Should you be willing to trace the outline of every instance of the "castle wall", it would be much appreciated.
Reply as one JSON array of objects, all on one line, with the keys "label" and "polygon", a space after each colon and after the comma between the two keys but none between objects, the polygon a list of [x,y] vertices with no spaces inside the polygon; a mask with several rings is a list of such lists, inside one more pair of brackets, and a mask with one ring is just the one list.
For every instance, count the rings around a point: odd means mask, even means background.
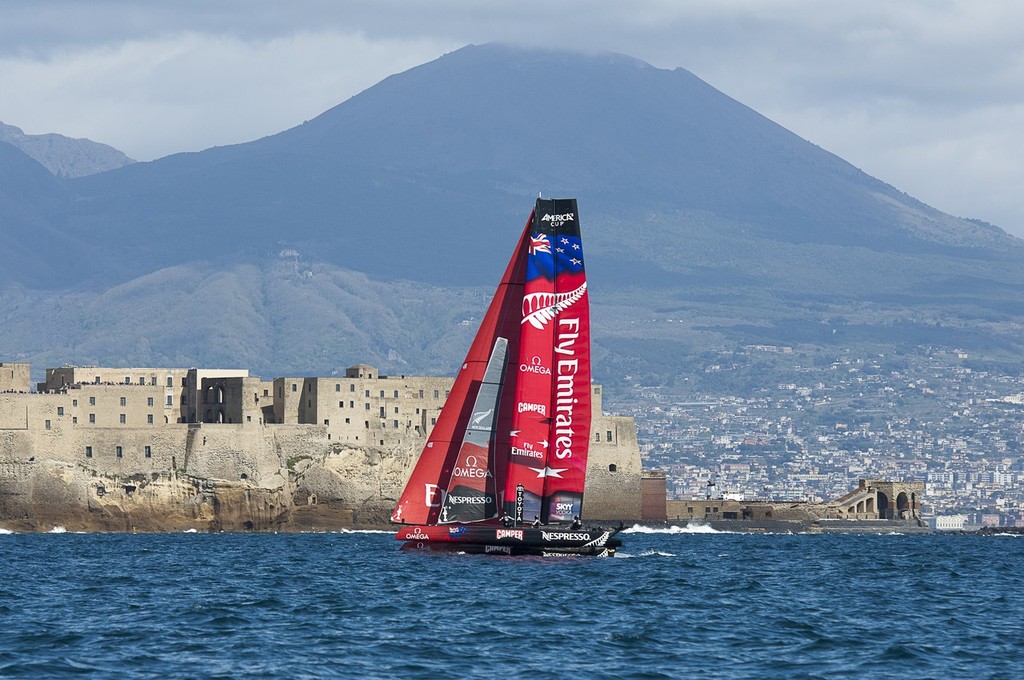
[{"label": "castle wall", "polygon": [[[452,378],[379,375],[371,366],[361,365],[348,370],[344,378],[278,378],[270,382],[245,375],[208,375],[195,369],[48,369],[43,393],[0,393],[0,518],[16,517],[35,528],[41,518],[61,522],[59,507],[81,527],[120,530],[142,526],[157,530],[193,526],[236,528],[285,526],[300,505],[303,519],[298,526],[325,526],[344,521],[386,522],[452,386]],[[600,414],[600,386],[595,386],[593,425],[584,511],[586,521],[640,519],[641,465],[633,419]],[[209,422],[185,423],[192,413]]]},{"label": "castle wall", "polygon": [[[54,393],[18,395],[19,399],[9,399],[0,394],[0,461],[56,461],[86,466],[100,473],[120,475],[171,469],[174,456],[181,456],[185,449],[184,429],[145,424],[145,419],[137,416],[131,406],[120,407],[120,396],[101,396],[96,406],[88,406],[88,398],[83,399],[76,389],[65,393]],[[126,423],[122,426],[113,418],[103,418],[99,424],[89,423],[87,418],[82,418],[71,405],[77,399],[81,408],[99,410],[101,399],[119,404],[113,408],[126,411]],[[112,386],[93,386],[100,391],[109,391]],[[137,411],[144,414],[147,408],[143,406]],[[123,391],[125,386],[117,386],[118,391]]]},{"label": "castle wall", "polygon": [[201,383],[199,402],[196,408],[196,422],[259,425],[264,425],[264,408],[268,406],[272,414],[273,403],[271,397],[273,385],[256,377],[218,377],[203,379]]},{"label": "castle wall", "polygon": [[60,393],[65,399],[72,418],[72,424],[79,427],[151,427],[178,422],[179,412],[173,395],[168,395],[166,386],[143,384],[122,384],[105,383],[72,385],[65,393]]},{"label": "castle wall", "polygon": [[738,501],[730,499],[712,499],[670,500],[666,501],[666,512],[668,521],[686,521],[737,520],[760,521],[768,520],[783,521],[806,521],[834,516],[829,514],[829,508],[824,504],[800,503],[778,503],[767,501]]},{"label": "castle wall", "polygon": [[0,431],[7,430],[28,430],[30,421],[29,414],[30,405],[26,400],[14,398],[13,395],[9,395],[0,393]]},{"label": "castle wall", "polygon": [[22,363],[0,362],[0,393],[7,392],[28,392],[30,389],[30,364],[26,363]]},{"label": "castle wall", "polygon": [[595,412],[592,421],[592,435],[587,466],[583,512],[583,516],[588,520],[633,520],[641,518],[641,484],[642,466],[635,423],[631,417],[609,416]]},{"label": "castle wall", "polygon": [[879,516],[884,519],[903,519],[920,518],[922,501],[924,497],[924,482],[912,482],[881,480],[861,480],[861,483],[877,492],[878,496],[877,504]]},{"label": "castle wall", "polygon": [[666,476],[663,472],[649,471],[643,474],[641,480],[642,495],[641,506],[641,519],[648,521],[665,521],[667,517],[667,489]]},{"label": "castle wall", "polygon": [[[38,392],[70,392],[74,390],[85,390],[87,404],[80,403],[72,396],[73,408],[100,406],[99,410],[92,408],[80,411],[78,424],[89,422],[89,418],[81,419],[81,415],[94,414],[93,424],[109,423],[110,418],[118,416],[125,411],[110,406],[120,406],[120,396],[145,395],[149,409],[145,412],[154,414],[154,424],[159,424],[159,418],[168,423],[185,422],[189,400],[187,385],[188,370],[169,368],[116,368],[94,367],[64,367],[45,370],[46,381],[38,385]],[[119,403],[111,405],[102,395],[110,396],[117,394]],[[132,399],[132,406],[138,406],[137,399]],[[120,392],[111,388],[122,388],[127,391]]]},{"label": "castle wall", "polygon": [[248,370],[242,369],[202,369],[192,368],[187,370],[182,383],[183,387],[179,400],[180,406],[180,422],[195,423],[204,421],[205,409],[203,405],[208,403],[209,397],[204,391],[203,382],[208,379],[235,377],[248,377]]},{"label": "castle wall", "polygon": [[306,390],[304,378],[274,378],[273,383],[273,408],[274,416],[273,423],[280,424],[293,424],[300,423],[305,415],[305,409],[303,405],[303,396]]},{"label": "castle wall", "polygon": [[289,462],[296,459],[321,460],[325,455],[327,448],[326,436],[322,428],[293,425],[276,426],[267,428],[253,427],[246,424],[194,424],[189,426],[184,471],[191,476],[232,481],[242,481],[268,488],[281,488],[286,485]]},{"label": "castle wall", "polygon": [[60,395],[41,395],[34,393],[16,394],[0,394],[0,460],[26,462],[38,457],[48,456],[53,452],[60,452],[65,446],[65,439],[73,433],[67,415],[59,415],[62,411],[66,414],[64,398]]},{"label": "castle wall", "polygon": [[839,521],[844,520],[874,521],[879,520],[912,520],[919,517],[924,488],[922,482],[911,482],[861,479],[857,488],[838,499],[827,502],[738,501],[729,499],[710,499],[668,500],[666,504],[668,521],[686,520],[713,521],[728,520],[810,522],[817,520]]},{"label": "castle wall", "polygon": [[427,433],[433,426],[454,381],[450,378],[396,376],[374,378],[316,379],[315,402],[316,424],[326,427],[333,442],[385,445],[390,441],[424,441]]}]

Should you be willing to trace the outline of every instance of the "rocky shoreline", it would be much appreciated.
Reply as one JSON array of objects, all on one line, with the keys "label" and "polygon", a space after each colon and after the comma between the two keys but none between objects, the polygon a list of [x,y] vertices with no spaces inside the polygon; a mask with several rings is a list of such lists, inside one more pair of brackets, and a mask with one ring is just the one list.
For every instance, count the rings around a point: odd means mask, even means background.
[{"label": "rocky shoreline", "polygon": [[198,477],[174,471],[123,476],[103,474],[84,466],[55,461],[22,464],[13,474],[0,472],[0,528],[19,533],[51,531],[58,527],[73,532],[121,532],[136,533],[196,531],[203,532],[242,532],[333,531],[345,529],[386,529],[394,500],[381,492],[383,485],[342,475],[325,461],[306,464],[301,472],[282,470],[270,480],[274,485]]}]

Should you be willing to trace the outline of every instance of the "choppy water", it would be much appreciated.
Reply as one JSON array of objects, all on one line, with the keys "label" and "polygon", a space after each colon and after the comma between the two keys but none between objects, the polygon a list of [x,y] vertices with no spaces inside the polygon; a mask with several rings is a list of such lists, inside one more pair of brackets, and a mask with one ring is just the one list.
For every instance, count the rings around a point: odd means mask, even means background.
[{"label": "choppy water", "polygon": [[401,553],[389,534],[0,535],[0,677],[49,677],[63,675],[161,677],[479,677],[486,676],[796,678],[809,677],[1024,678],[1024,539],[1014,537],[741,535],[681,532],[625,534],[626,544],[617,558],[555,559]]}]

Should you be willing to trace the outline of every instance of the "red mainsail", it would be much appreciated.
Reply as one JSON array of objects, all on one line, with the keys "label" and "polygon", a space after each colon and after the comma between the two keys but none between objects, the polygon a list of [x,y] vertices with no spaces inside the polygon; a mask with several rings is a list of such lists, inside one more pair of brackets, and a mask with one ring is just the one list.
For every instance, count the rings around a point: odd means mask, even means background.
[{"label": "red mainsail", "polygon": [[581,514],[591,416],[589,303],[576,199],[538,199],[453,387],[391,518],[394,522],[425,525],[493,521],[502,513],[528,521],[537,516],[543,523],[567,521]]}]

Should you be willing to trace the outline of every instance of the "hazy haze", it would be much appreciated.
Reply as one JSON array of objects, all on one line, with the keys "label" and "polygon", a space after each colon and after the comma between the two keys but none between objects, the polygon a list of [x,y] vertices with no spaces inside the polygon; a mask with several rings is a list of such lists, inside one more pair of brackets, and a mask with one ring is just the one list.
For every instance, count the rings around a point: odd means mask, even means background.
[{"label": "hazy haze", "polygon": [[0,4],[0,119],[33,134],[56,132],[110,144],[139,160],[255,139],[301,123],[388,76],[467,44],[494,41],[625,53],[662,68],[685,67],[720,90],[877,177],[948,213],[986,220],[1024,236],[1024,209],[1017,196],[1024,174],[1024,40],[1020,39],[1024,5],[1010,0],[987,2],[877,1],[850,3],[797,0],[763,3],[746,0],[542,2],[530,0],[486,6],[464,0],[332,2],[327,0],[202,2],[3,0]]}]

